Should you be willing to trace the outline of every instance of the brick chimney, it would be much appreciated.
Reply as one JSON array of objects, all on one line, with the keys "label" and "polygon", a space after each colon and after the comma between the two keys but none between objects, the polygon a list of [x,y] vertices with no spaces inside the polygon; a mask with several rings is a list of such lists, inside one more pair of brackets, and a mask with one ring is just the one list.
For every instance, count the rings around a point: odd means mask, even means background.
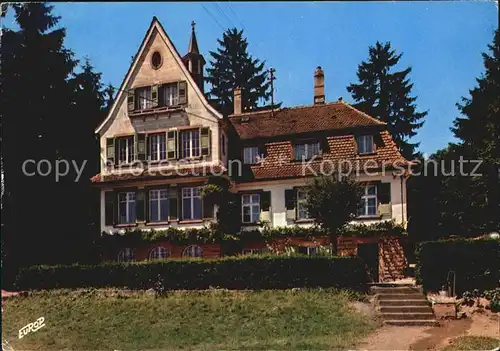
[{"label": "brick chimney", "polygon": [[315,71],[314,74],[314,104],[323,104],[325,103],[324,82],[324,73],[321,67],[322,66],[318,66]]},{"label": "brick chimney", "polygon": [[242,113],[242,103],[241,88],[237,87],[238,88],[234,88],[233,92],[234,96],[233,100],[234,102],[234,109],[233,114],[237,115]]}]

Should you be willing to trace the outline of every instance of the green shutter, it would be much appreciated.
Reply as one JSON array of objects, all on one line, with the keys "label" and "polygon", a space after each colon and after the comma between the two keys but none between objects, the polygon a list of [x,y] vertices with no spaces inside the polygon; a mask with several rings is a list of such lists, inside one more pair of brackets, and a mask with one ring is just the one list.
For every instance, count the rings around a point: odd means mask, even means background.
[{"label": "green shutter", "polygon": [[157,107],[158,105],[158,93],[159,89],[158,85],[153,85],[151,88],[151,93],[152,107]]},{"label": "green shutter", "polygon": [[384,219],[392,217],[391,194],[391,183],[386,183],[378,182],[377,185],[378,212]]},{"label": "green shutter", "polygon": [[179,95],[178,102],[181,106],[181,104],[186,104],[188,100],[187,97],[187,85],[186,81],[182,81],[178,83],[178,93]]},{"label": "green shutter", "polygon": [[204,128],[200,128],[200,142],[201,154],[202,156],[206,156],[210,155],[211,135],[210,128],[206,127],[202,127]]},{"label": "green shutter", "polygon": [[286,215],[286,219],[289,220],[295,220],[296,218],[296,189],[286,189],[285,192],[285,197]]},{"label": "green shutter", "polygon": [[146,159],[146,137],[147,137],[145,133],[139,133],[134,136],[134,149],[135,155],[134,159],[136,160],[145,161]]},{"label": "green shutter", "polygon": [[178,191],[177,187],[172,187],[168,188],[168,201],[169,217],[169,221],[178,220],[179,216],[178,215]]},{"label": "green shutter", "polygon": [[107,226],[111,226],[115,224],[115,197],[116,199],[114,192],[110,191],[106,191],[108,192],[105,192],[105,225]]},{"label": "green shutter", "polygon": [[136,221],[139,222],[145,222],[146,218],[146,207],[145,209],[146,203],[145,194],[145,190],[137,190],[136,193]]},{"label": "green shutter", "polygon": [[166,133],[166,144],[167,158],[168,160],[172,160],[177,158],[177,136],[178,134],[176,130],[171,130]]},{"label": "green shutter", "polygon": [[127,101],[128,111],[133,111],[135,108],[135,91],[132,89],[127,92]]},{"label": "green shutter", "polygon": [[115,163],[115,139],[113,138],[107,138],[106,141],[106,162],[113,164]]},{"label": "green shutter", "polygon": [[260,193],[260,208],[261,206],[260,220],[263,222],[270,222],[271,220],[271,192],[269,191],[264,191]]}]

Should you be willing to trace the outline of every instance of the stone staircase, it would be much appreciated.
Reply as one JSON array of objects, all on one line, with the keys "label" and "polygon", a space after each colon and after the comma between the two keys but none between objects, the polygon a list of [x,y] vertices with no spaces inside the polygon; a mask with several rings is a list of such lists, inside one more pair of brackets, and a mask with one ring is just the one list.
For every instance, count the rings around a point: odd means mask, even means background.
[{"label": "stone staircase", "polygon": [[433,311],[421,288],[409,285],[393,285],[389,284],[383,285],[379,284],[370,288],[375,294],[376,307],[382,318],[385,325],[408,326],[438,326],[439,324],[435,318]]}]

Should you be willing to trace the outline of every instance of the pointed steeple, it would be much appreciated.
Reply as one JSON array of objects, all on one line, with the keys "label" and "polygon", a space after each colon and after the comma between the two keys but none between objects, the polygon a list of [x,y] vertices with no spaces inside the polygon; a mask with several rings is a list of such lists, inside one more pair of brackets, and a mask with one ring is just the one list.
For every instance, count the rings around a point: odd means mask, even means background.
[{"label": "pointed steeple", "polygon": [[197,41],[195,31],[195,25],[196,25],[195,21],[192,21],[191,23],[192,29],[191,36],[189,44],[188,53],[192,53],[199,54],[198,44]]}]

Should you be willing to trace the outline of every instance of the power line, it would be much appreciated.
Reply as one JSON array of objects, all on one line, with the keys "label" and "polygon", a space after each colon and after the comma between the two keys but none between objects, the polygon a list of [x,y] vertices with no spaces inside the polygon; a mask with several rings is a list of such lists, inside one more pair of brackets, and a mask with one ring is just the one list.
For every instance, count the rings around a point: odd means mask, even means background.
[{"label": "power line", "polygon": [[245,30],[245,27],[242,22],[239,18],[236,13],[232,8],[231,6],[231,2],[228,2],[227,4],[230,10],[236,18],[241,25],[243,30]]},{"label": "power line", "polygon": [[201,4],[201,5],[203,8],[212,18],[219,26],[224,32],[225,30],[223,26],[222,26],[212,14],[204,5],[205,4]]},{"label": "power line", "polygon": [[228,19],[231,24],[232,27],[236,27],[230,18],[219,5],[217,2],[213,2],[213,3],[222,15]]}]

